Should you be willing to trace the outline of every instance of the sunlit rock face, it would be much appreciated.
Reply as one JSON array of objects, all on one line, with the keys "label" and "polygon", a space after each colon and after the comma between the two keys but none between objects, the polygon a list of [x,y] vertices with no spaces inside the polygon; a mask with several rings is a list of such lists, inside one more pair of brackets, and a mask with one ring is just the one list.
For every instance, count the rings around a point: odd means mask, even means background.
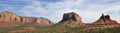
[{"label": "sunlit rock face", "polygon": [[53,24],[50,20],[43,18],[37,18],[36,21],[37,24],[40,25],[49,25]]},{"label": "sunlit rock face", "polygon": [[22,17],[22,22],[25,23],[29,23],[33,21],[33,19],[32,18],[24,17],[23,19]]},{"label": "sunlit rock face", "polygon": [[81,20],[81,18],[78,14],[74,12],[69,12],[71,13],[66,13],[63,15],[63,19],[59,22],[64,24],[61,24],[65,26],[77,27],[85,25],[84,24]]},{"label": "sunlit rock face", "polygon": [[103,15],[99,18],[101,19],[99,19],[95,22],[94,23],[94,24],[101,25],[114,25],[118,24],[117,21],[111,19],[109,15],[107,15],[101,14]]},{"label": "sunlit rock face", "polygon": [[[45,26],[53,24],[52,23],[50,20],[43,18],[30,17],[22,17],[16,14],[9,11],[3,11],[1,12],[0,13],[0,27],[12,27],[13,25],[20,24],[27,24],[25,23],[29,24],[27,23],[33,24],[41,25]],[[4,26],[5,25],[7,26]]]},{"label": "sunlit rock face", "polygon": [[0,12],[0,21],[3,22],[21,22],[21,17],[17,15],[14,13],[12,13],[8,11],[2,11],[4,12]]}]

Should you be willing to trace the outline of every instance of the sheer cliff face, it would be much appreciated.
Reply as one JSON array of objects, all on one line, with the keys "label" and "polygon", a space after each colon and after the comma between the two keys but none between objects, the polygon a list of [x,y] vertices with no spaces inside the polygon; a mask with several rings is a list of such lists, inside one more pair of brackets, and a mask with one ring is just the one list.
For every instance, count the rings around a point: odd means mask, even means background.
[{"label": "sheer cliff face", "polygon": [[[52,24],[48,19],[42,18],[29,17],[22,17],[14,13],[7,11],[2,11],[4,12],[0,12],[0,27],[2,27],[2,25],[10,25],[10,23],[14,23],[12,22],[17,23],[24,23],[22,24],[29,23],[35,23],[39,25],[48,25]],[[40,20],[39,21],[39,19],[40,19]],[[6,26],[6,27],[7,27],[8,26]]]},{"label": "sheer cliff face", "polygon": [[71,13],[65,13],[63,16],[63,18],[60,23],[62,23],[62,25],[67,26],[74,27],[83,26],[84,25],[82,21],[81,22],[81,17],[77,14],[73,12],[69,12]]},{"label": "sheer cliff face", "polygon": [[117,21],[111,19],[109,15],[107,15],[101,14],[103,15],[99,18],[101,19],[99,19],[95,22],[94,23],[94,24],[103,25],[113,25],[118,24]]}]

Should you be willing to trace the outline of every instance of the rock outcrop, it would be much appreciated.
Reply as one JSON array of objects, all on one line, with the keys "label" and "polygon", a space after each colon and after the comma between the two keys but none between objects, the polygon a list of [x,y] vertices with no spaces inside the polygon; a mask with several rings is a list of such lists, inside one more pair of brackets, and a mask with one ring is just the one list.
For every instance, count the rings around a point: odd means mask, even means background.
[{"label": "rock outcrop", "polygon": [[[23,24],[28,23],[35,23],[39,25],[49,25],[53,23],[49,20],[44,18],[29,17],[22,17],[14,13],[7,11],[3,11],[1,12],[0,13],[0,25],[3,25],[7,24],[11,25],[9,23],[13,23],[14,22],[19,24],[20,22],[20,24],[23,23]],[[0,26],[1,27],[3,26]]]},{"label": "rock outcrop", "polygon": [[36,21],[37,24],[42,25],[48,25],[53,24],[50,20],[43,18],[37,18]]},{"label": "rock outcrop", "polygon": [[23,21],[21,22],[27,23],[32,22],[32,19],[28,18],[23,18]]},{"label": "rock outcrop", "polygon": [[101,25],[117,25],[118,24],[117,21],[111,19],[109,15],[106,15],[102,14],[102,16],[100,17],[101,18],[92,24]]},{"label": "rock outcrop", "polygon": [[17,15],[14,13],[8,12],[10,11],[3,11],[5,12],[0,12],[0,21],[3,22],[21,22],[21,17]]},{"label": "rock outcrop", "polygon": [[102,28],[110,28],[119,27],[120,26],[118,22],[117,24],[117,21],[111,19],[109,15],[106,15],[102,14],[102,16],[96,21],[91,24],[85,24],[89,27],[85,28],[85,30],[93,29]]},{"label": "rock outcrop", "polygon": [[73,12],[69,13],[66,13],[63,15],[63,19],[59,22],[62,23],[63,26],[67,26],[74,27],[84,26],[84,24],[81,20],[81,17],[77,14]]},{"label": "rock outcrop", "polygon": [[81,18],[79,15],[73,12],[69,13],[65,13],[63,16],[63,20],[61,21],[65,21],[71,19],[77,22],[78,22],[82,23]]}]

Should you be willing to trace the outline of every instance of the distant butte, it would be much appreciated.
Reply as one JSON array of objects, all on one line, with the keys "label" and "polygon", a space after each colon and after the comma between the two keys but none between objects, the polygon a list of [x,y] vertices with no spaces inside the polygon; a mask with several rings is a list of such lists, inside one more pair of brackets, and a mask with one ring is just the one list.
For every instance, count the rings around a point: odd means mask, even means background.
[{"label": "distant butte", "polygon": [[7,28],[8,27],[12,27],[14,23],[15,24],[18,24],[16,25],[21,24],[36,24],[46,26],[53,24],[52,23],[50,20],[43,18],[30,17],[22,17],[16,14],[9,11],[3,11],[1,12],[0,13],[0,27]]},{"label": "distant butte", "polygon": [[74,12],[69,12],[71,13],[66,13],[63,15],[63,19],[59,22],[63,24],[62,25],[66,26],[75,27],[84,26],[84,24],[81,19],[81,18],[78,14]]},{"label": "distant butte", "polygon": [[95,22],[94,23],[94,24],[101,25],[113,25],[118,24],[117,21],[111,19],[109,15],[107,15],[101,14],[103,15],[99,18],[101,19],[99,19]]},{"label": "distant butte", "polygon": [[[102,16],[96,21],[90,24],[87,24],[83,23],[82,19],[81,18],[78,14],[74,12],[69,12],[71,13],[67,13],[63,14],[63,17],[61,21],[55,24],[57,26],[58,26],[62,27],[60,26],[65,27],[81,27],[81,26],[86,28],[87,29],[91,29],[91,25],[93,29],[94,28],[110,28],[114,27],[119,26],[119,22],[118,24],[117,21],[111,19],[110,16],[111,15],[106,15],[102,14]],[[45,18],[41,18],[31,17],[22,17],[14,13],[7,11],[3,11],[1,12],[0,13],[0,28],[7,28],[17,26],[21,24],[25,24],[36,25],[44,26],[48,26],[54,23],[51,22],[51,21]]]}]

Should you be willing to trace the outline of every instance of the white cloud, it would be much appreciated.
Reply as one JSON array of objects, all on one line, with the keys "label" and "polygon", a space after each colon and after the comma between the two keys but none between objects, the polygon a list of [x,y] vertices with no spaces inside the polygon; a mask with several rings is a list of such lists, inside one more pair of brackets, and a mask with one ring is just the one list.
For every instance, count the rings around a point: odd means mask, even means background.
[{"label": "white cloud", "polygon": [[[40,2],[35,0],[36,1],[32,1],[30,5],[23,7],[22,10],[19,11],[21,11],[28,15],[33,16],[34,16],[34,13],[38,13],[36,14],[40,17],[45,17],[53,21],[53,22],[57,22],[61,20],[64,13],[73,12],[75,12],[79,14],[82,18],[85,24],[86,23],[90,23],[95,21],[100,17],[102,13],[111,12],[111,10],[114,11],[115,10],[119,10],[120,8],[119,1],[118,3],[106,4],[92,3],[91,1],[92,4],[87,3],[86,5],[86,1],[88,2],[90,1],[85,0],[64,0],[59,2],[51,3],[43,3],[48,6],[43,7],[42,5],[44,5]],[[119,19],[120,21],[119,15],[118,18],[114,16],[110,17],[120,22]],[[110,1],[108,0],[104,0],[106,1],[101,1],[103,2]]]}]

